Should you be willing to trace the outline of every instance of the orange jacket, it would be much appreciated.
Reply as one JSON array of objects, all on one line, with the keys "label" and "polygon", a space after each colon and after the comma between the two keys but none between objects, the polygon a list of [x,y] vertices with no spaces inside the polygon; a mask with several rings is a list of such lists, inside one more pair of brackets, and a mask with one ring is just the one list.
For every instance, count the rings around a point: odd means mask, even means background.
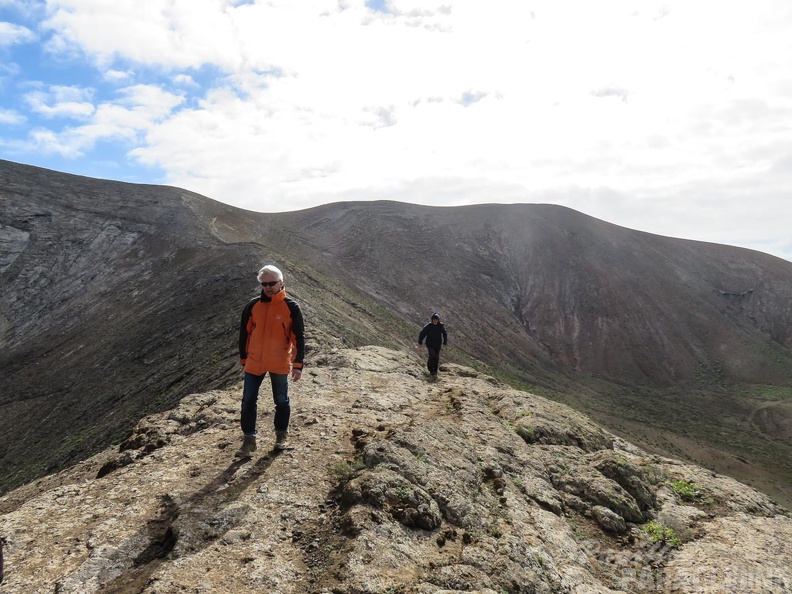
[{"label": "orange jacket", "polygon": [[261,375],[267,372],[288,374],[292,366],[297,369],[303,368],[304,348],[304,320],[298,304],[286,296],[285,288],[268,299],[262,291],[261,296],[250,301],[244,308],[240,325],[239,348],[241,362],[244,366],[244,371],[256,375]]}]

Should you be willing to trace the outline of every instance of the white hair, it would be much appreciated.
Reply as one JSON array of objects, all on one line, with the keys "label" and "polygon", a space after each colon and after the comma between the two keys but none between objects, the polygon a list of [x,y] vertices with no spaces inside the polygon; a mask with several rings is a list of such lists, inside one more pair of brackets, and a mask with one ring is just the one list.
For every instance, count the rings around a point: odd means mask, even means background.
[{"label": "white hair", "polygon": [[283,275],[281,271],[276,267],[272,265],[266,265],[259,270],[257,276],[258,280],[261,281],[262,276],[267,275],[275,275],[279,281],[283,281]]}]

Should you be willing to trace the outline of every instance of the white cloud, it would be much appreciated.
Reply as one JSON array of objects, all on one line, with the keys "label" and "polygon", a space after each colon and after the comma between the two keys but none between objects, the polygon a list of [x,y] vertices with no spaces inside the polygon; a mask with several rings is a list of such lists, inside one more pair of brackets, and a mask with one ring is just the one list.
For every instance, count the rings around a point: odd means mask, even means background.
[{"label": "white cloud", "polygon": [[88,148],[93,145],[87,139],[78,135],[70,134],[57,134],[53,131],[41,128],[31,130],[27,144],[43,154],[53,154],[71,158],[75,158],[83,155]]},{"label": "white cloud", "polygon": [[34,42],[37,38],[36,34],[28,28],[15,24],[7,22],[0,22],[0,48],[8,47],[14,45]]},{"label": "white cloud", "polygon": [[0,108],[0,124],[9,125],[15,126],[23,124],[26,120],[25,116],[21,114],[14,110]]},{"label": "white cloud", "polygon": [[131,80],[134,76],[134,72],[128,70],[108,69],[104,74],[104,79],[110,82],[115,83],[122,83]]},{"label": "white cloud", "polygon": [[45,25],[56,33],[53,42],[56,46],[75,45],[102,65],[110,63],[116,56],[144,64],[154,64],[186,68],[217,62],[227,67],[237,61],[233,25],[230,12],[244,8],[234,8],[232,3],[212,0],[180,0],[140,2],[136,0],[120,0],[116,2],[96,2],[92,0],[60,0],[50,2],[51,14]]},{"label": "white cloud", "polygon": [[29,143],[44,153],[57,154],[72,158],[80,157],[93,148],[96,142],[112,140],[135,144],[184,100],[180,97],[152,85],[134,85],[120,90],[116,102],[103,102],[86,110],[70,109],[72,105],[82,105],[64,99],[91,94],[88,90],[69,87],[53,87],[49,94],[60,101],[52,107],[46,105],[47,94],[37,92],[29,94],[29,100],[37,111],[41,111],[47,115],[76,116],[86,120],[84,124],[64,127],[60,130],[39,128],[31,132]]},{"label": "white cloud", "polygon": [[191,87],[195,88],[199,87],[198,83],[194,80],[192,76],[185,74],[179,74],[173,77],[173,81],[174,85],[178,86],[187,87]]},{"label": "white cloud", "polygon": [[167,115],[177,106],[183,102],[183,97],[166,91],[155,85],[150,85],[140,84],[125,88],[120,91],[123,103],[137,112],[145,115],[147,120],[154,121]]},{"label": "white cloud", "polygon": [[92,100],[92,90],[71,86],[54,85],[45,90],[34,90],[25,94],[25,100],[32,111],[47,118],[62,117],[84,119],[92,115],[95,109]]}]

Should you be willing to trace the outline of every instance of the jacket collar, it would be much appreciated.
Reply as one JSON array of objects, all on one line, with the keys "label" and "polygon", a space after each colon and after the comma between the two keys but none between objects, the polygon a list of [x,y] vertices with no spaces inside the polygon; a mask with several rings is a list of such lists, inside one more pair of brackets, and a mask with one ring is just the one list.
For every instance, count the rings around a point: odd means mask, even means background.
[{"label": "jacket collar", "polygon": [[267,303],[272,302],[274,303],[283,301],[286,297],[285,286],[282,290],[275,294],[270,298],[266,296],[263,290],[261,292],[260,301]]}]

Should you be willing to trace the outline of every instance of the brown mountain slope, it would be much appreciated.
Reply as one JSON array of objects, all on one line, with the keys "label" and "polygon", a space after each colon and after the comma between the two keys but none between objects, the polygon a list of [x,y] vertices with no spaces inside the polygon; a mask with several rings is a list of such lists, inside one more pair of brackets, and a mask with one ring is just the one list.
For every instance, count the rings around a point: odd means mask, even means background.
[{"label": "brown mountain slope", "polygon": [[790,334],[792,263],[739,248],[669,239],[624,229],[560,207],[541,205],[489,205],[455,208],[432,208],[389,202],[333,204],[294,213],[262,214],[242,211],[179,189],[105,182],[0,162],[0,263],[2,276],[0,409],[4,425],[0,437],[0,477],[3,489],[64,466],[122,437],[143,413],[168,407],[187,392],[226,385],[234,375],[237,319],[243,303],[255,293],[254,270],[271,260],[286,270],[288,290],[303,304],[312,331],[321,330],[352,345],[412,343],[430,311],[439,310],[452,333],[447,358],[482,365],[509,378],[552,389],[555,397],[585,409],[612,428],[660,451],[689,456],[744,477],[752,476],[782,501],[792,484],[792,444],[784,429],[792,397]]},{"label": "brown mountain slope", "polygon": [[146,594],[181,592],[304,594],[502,594],[591,593],[782,594],[792,589],[792,519],[763,495],[727,477],[641,451],[610,435],[570,408],[506,386],[469,368],[444,363],[437,382],[426,382],[418,356],[382,348],[332,349],[317,341],[312,344],[317,361],[293,388],[292,450],[278,453],[267,450],[273,413],[260,407],[261,448],[249,462],[231,460],[239,439],[236,423],[240,387],[187,396],[174,410],[142,419],[128,441],[60,474],[41,479],[0,499],[0,533],[8,538],[5,593]]},{"label": "brown mountain slope", "polygon": [[435,208],[387,202],[334,204],[266,219],[263,228],[273,245],[371,295],[418,323],[437,307],[455,330],[456,342],[477,358],[526,367],[533,355],[574,370],[620,381],[669,384],[692,380],[714,369],[736,381],[789,383],[792,354],[792,263],[768,255],[729,246],[671,239],[618,227],[562,207],[546,205],[485,205],[451,208]]},{"label": "brown mountain slope", "polygon": [[104,182],[5,163],[0,168],[0,218],[4,237],[2,261],[2,377],[0,387],[3,427],[0,433],[0,471],[4,487],[37,476],[122,438],[129,430],[132,417],[170,405],[184,392],[218,384],[234,366],[228,329],[236,322],[236,309],[250,294],[250,261],[257,262],[261,252],[247,245],[227,246],[215,238],[182,204],[188,193],[175,189]]},{"label": "brown mountain slope", "polygon": [[[325,290],[331,285],[268,248],[262,236],[251,232],[244,212],[179,189],[96,180],[0,161],[0,341],[0,492],[77,461],[123,438],[142,415],[170,407],[187,392],[226,385],[237,368],[237,326],[243,305],[258,293],[255,273],[264,261],[275,262],[289,272],[289,288],[300,298],[312,323],[358,343],[380,340],[381,331],[367,329],[356,308],[366,300]],[[230,217],[244,241],[229,243],[216,238],[224,217]]]}]

